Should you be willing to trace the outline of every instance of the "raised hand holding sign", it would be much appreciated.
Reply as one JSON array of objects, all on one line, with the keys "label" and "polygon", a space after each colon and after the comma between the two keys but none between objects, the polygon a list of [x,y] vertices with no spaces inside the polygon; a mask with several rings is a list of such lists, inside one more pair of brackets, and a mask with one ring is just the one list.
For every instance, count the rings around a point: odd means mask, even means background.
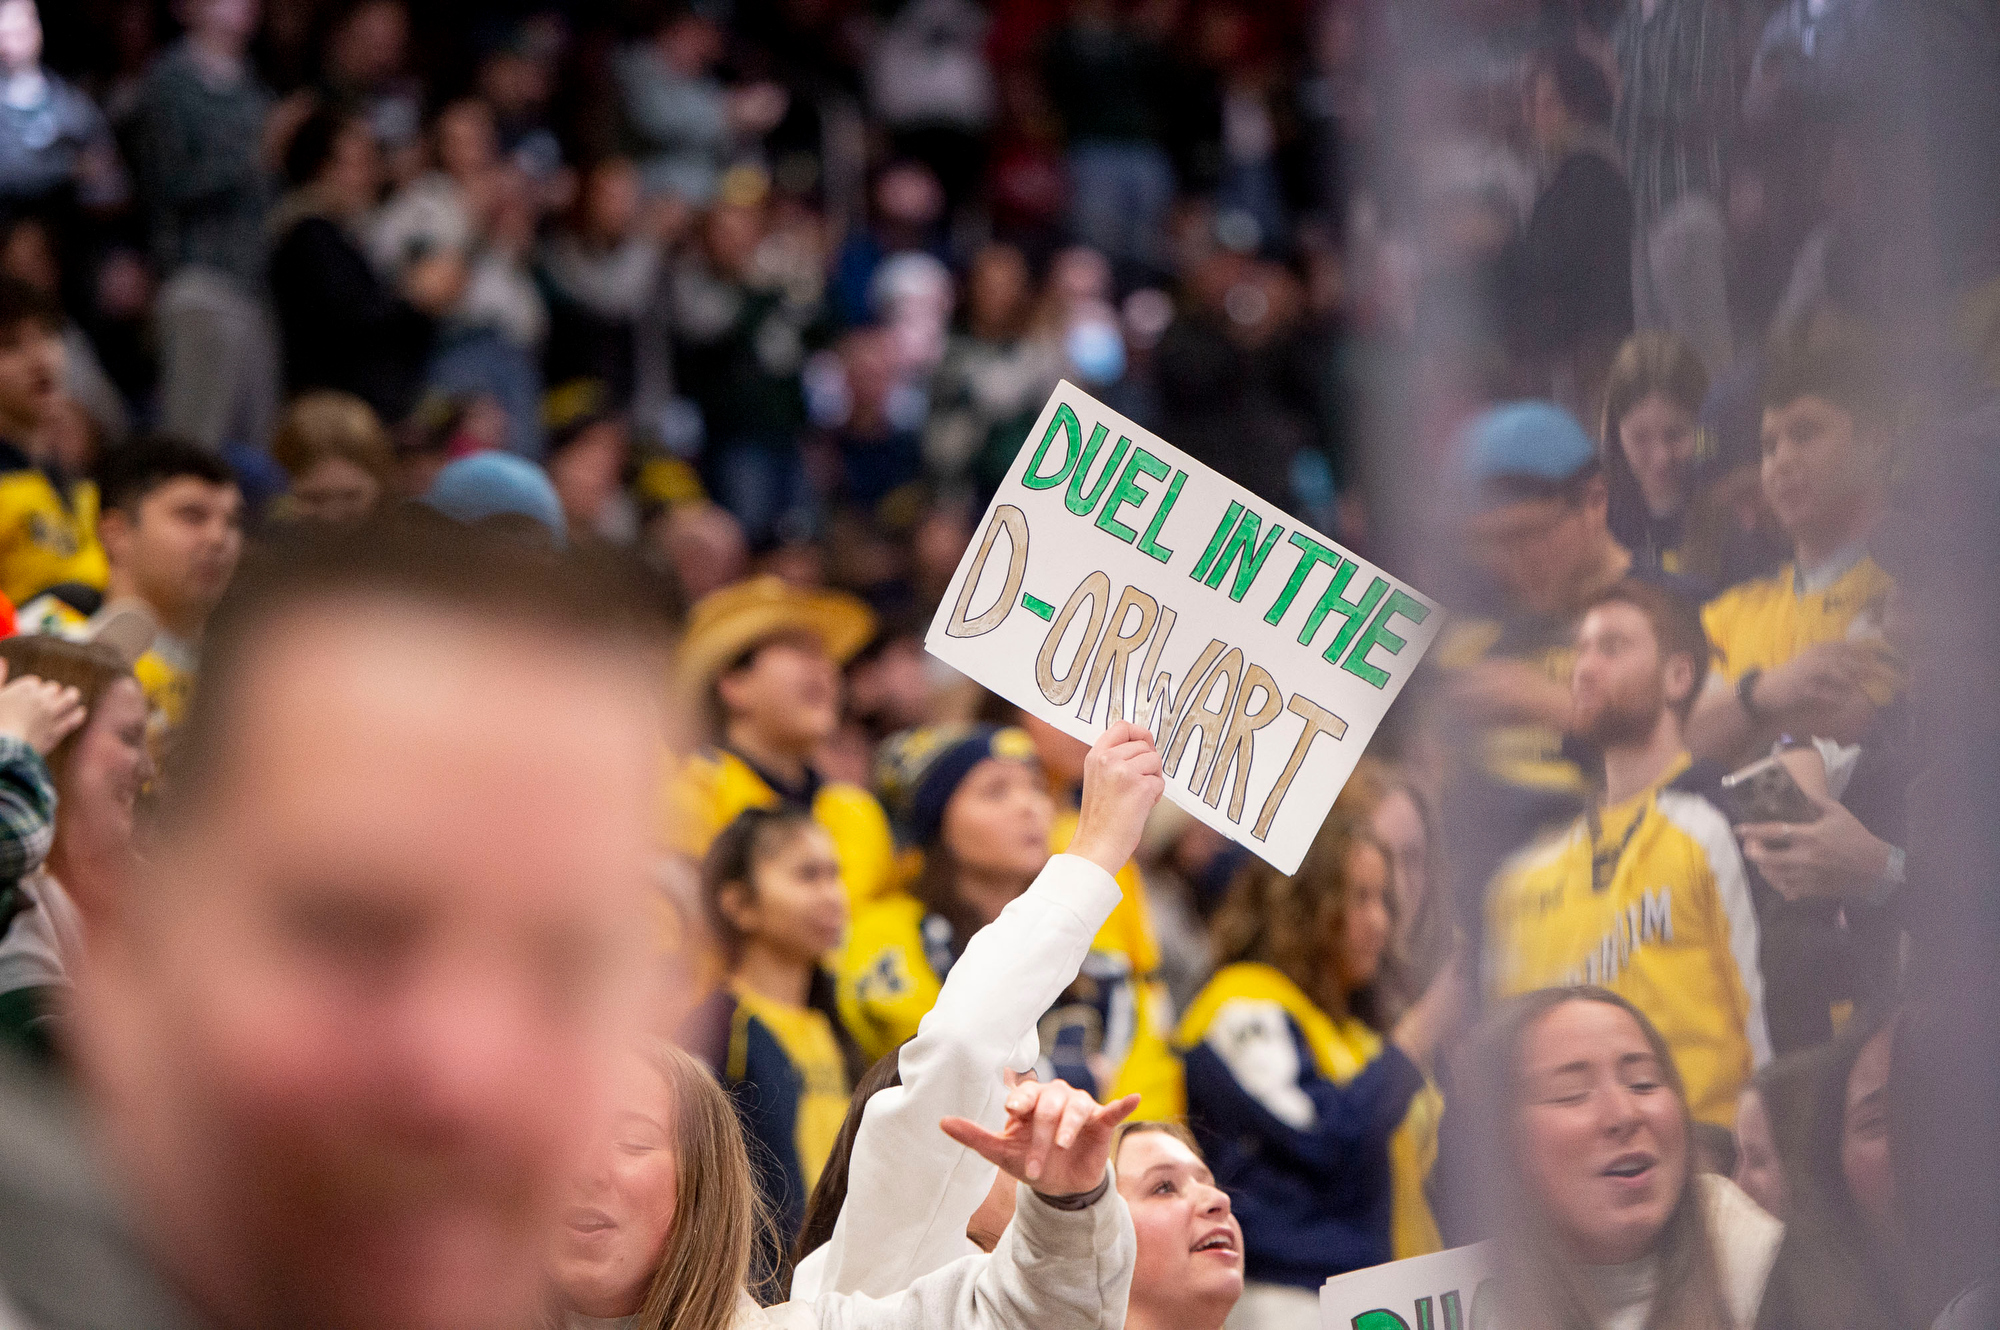
[{"label": "raised hand holding sign", "polygon": [[1374,730],[1432,640],[1443,617],[1436,604],[1065,382],[1058,386],[1001,486],[944,597],[925,643],[933,654],[1052,725],[1089,742],[1115,723],[1145,730],[1155,744],[1165,795],[1202,821],[1287,872],[1294,871]]}]

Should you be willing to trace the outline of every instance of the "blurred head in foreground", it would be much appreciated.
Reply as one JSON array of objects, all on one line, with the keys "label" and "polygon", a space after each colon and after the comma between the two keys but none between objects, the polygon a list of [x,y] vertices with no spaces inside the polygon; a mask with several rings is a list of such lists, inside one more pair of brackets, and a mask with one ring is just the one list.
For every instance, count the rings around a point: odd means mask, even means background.
[{"label": "blurred head in foreground", "polygon": [[623,593],[544,545],[410,518],[274,547],[247,565],[208,627],[201,684],[182,733],[148,876],[109,910],[78,988],[79,1059],[115,1175],[149,1254],[214,1324],[290,1324],[305,1307],[325,1327],[477,1327],[520,1324],[537,1302],[546,1235],[642,1012],[648,851],[660,733],[658,658]]}]

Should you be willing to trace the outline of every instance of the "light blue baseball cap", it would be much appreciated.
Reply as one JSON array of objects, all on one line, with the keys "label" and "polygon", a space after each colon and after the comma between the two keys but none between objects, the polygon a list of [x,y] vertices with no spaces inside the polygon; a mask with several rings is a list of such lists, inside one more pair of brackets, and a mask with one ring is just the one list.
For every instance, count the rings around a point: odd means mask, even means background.
[{"label": "light blue baseball cap", "polygon": [[1492,481],[1514,478],[1559,484],[1574,477],[1598,460],[1595,442],[1570,412],[1551,402],[1530,399],[1493,407],[1472,419],[1464,430],[1464,455],[1468,479],[1475,488]]},{"label": "light blue baseball cap", "polygon": [[469,524],[505,514],[528,517],[547,527],[558,545],[566,544],[567,525],[557,493],[543,468],[515,454],[485,450],[452,462],[440,471],[422,500],[429,506],[454,520]]}]

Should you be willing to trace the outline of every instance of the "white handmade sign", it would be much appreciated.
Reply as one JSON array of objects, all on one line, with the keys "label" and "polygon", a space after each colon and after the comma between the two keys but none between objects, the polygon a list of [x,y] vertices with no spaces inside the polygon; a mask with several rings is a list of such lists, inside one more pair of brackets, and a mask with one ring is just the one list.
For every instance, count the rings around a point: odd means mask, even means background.
[{"label": "white handmade sign", "polygon": [[1492,1316],[1484,1288],[1494,1272],[1489,1245],[1477,1244],[1381,1265],[1328,1279],[1321,1289],[1321,1330],[1484,1330]]},{"label": "white handmade sign", "polygon": [[926,646],[934,655],[1047,722],[1089,742],[1115,717],[1136,721],[1152,731],[1162,753],[1170,799],[1288,874],[1296,869],[1375,729],[1437,632],[1442,616],[1437,604],[1065,382],[1055,390],[989,507],[929,629]]}]

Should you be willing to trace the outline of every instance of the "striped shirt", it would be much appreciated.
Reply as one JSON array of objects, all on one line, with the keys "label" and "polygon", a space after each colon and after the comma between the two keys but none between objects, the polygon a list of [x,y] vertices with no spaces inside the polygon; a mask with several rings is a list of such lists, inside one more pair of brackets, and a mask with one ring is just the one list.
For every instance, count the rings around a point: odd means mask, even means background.
[{"label": "striped shirt", "polygon": [[1640,228],[1649,227],[1685,194],[1702,193],[1721,199],[1726,145],[1740,99],[1740,83],[1737,5],[1728,0],[1659,0],[1650,17],[1643,15],[1642,0],[1630,0],[1612,35],[1621,85],[1613,126],[1624,159]]}]

